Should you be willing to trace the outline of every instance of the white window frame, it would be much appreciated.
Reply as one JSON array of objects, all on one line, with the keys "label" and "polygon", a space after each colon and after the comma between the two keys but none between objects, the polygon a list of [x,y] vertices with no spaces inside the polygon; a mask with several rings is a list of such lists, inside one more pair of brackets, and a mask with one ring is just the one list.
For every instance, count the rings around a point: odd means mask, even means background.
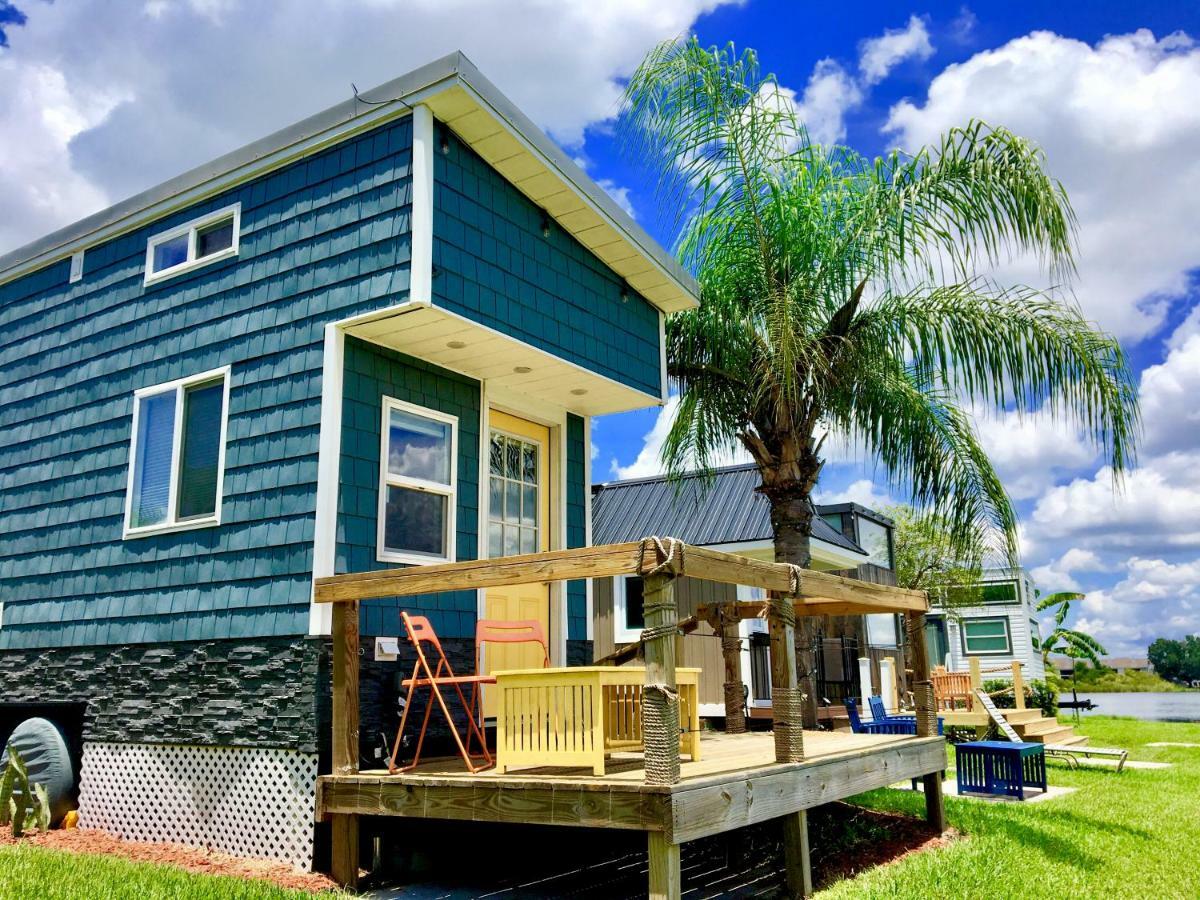
[{"label": "white window frame", "polygon": [[[985,616],[987,617],[964,618],[960,626],[960,632],[964,656],[1011,656],[1013,651],[1012,629],[1008,616]],[[984,622],[1003,622],[1006,648],[1001,650],[972,651],[969,647],[968,625],[981,623]]]},{"label": "white window frame", "polygon": [[[169,230],[154,235],[147,240],[144,285],[157,283],[203,266],[238,255],[240,246],[240,225],[241,203],[235,203],[189,221]],[[197,232],[207,227],[232,216],[232,241],[229,248],[196,259]],[[158,245],[182,236],[188,235],[188,253],[185,261],[157,272],[153,271],[154,251]]]},{"label": "white window frame", "polygon": [[631,629],[626,626],[627,601],[626,584],[629,579],[641,577],[634,575],[619,575],[613,577],[614,637],[614,641],[620,643],[630,643],[640,640],[643,629]]},{"label": "white window frame", "polygon": [[[134,393],[134,404],[130,444],[123,530],[123,539],[131,539],[158,534],[215,526],[221,524],[221,519],[231,376],[231,366],[226,366],[176,380],[138,389]],[[222,379],[223,389],[221,426],[219,443],[215,509],[213,515],[182,520],[177,519],[177,498],[184,412],[184,393],[188,387],[215,380]],[[168,505],[168,518],[164,522],[135,528],[131,526],[133,490],[138,448],[139,419],[142,398],[165,393],[172,390],[176,393],[174,427]]]},{"label": "white window frame", "polygon": [[[377,561],[422,565],[456,561],[457,529],[456,524],[458,448],[458,416],[384,396],[382,400],[380,447],[380,475],[378,485],[377,524]],[[450,425],[450,462],[449,485],[405,476],[398,476],[388,471],[389,433],[390,412],[394,409]],[[389,550],[385,543],[386,507],[388,485],[437,494],[448,497],[445,540],[446,554],[441,556],[414,552]]]}]

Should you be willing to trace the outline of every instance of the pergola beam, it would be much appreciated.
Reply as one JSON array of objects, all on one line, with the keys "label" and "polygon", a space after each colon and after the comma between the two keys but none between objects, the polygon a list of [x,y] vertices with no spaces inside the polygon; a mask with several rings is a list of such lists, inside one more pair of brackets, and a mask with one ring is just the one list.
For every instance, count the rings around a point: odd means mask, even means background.
[{"label": "pergola beam", "polygon": [[339,602],[570,580],[644,574],[665,561],[663,547],[670,553],[670,575],[716,582],[745,585],[795,597],[797,615],[833,615],[881,612],[924,612],[929,606],[924,592],[870,583],[812,570],[799,570],[799,593],[792,594],[794,572],[790,566],[687,545],[677,541],[648,539],[641,541],[504,557],[333,576],[316,580],[314,596],[317,602]]}]

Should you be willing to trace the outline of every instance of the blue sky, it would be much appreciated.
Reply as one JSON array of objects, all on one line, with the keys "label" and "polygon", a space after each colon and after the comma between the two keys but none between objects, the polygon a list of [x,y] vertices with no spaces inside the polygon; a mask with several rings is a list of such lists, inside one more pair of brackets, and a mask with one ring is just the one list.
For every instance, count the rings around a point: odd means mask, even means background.
[{"label": "blue sky", "polygon": [[[1009,127],[1044,146],[1050,170],[1067,185],[1080,219],[1079,275],[1073,293],[1087,315],[1121,338],[1141,378],[1145,426],[1139,467],[1116,493],[1100,458],[1072,425],[1041,416],[980,415],[976,424],[1020,508],[1025,559],[1044,589],[1073,588],[1089,592],[1076,618],[1116,652],[1139,652],[1154,636],[1200,632],[1200,277],[1200,48],[1200,9],[1186,3],[858,4],[850,11],[763,0],[608,0],[506,0],[359,0],[310,4],[302,17],[289,5],[236,0],[147,0],[139,2],[0,0],[0,250],[9,249],[349,96],[349,84],[374,85],[451,50],[462,49],[652,232],[667,240],[638,169],[614,147],[611,124],[623,80],[653,42],[694,31],[703,42],[755,47],[814,133],[872,155],[894,147],[913,149],[973,116]],[[596,421],[593,466],[596,480],[653,471],[665,417],[651,410]],[[890,498],[869,464],[831,461],[820,485],[822,496],[883,504]],[[1040,284],[1036,266],[1017,258],[992,274],[1009,281]]]}]

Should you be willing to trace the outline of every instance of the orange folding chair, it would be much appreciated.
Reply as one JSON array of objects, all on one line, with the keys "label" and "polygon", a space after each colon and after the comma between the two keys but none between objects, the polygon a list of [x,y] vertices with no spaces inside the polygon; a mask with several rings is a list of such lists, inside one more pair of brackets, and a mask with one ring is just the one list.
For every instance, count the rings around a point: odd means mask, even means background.
[{"label": "orange folding chair", "polygon": [[[477,716],[479,689],[482,683],[495,683],[495,678],[480,675],[456,676],[427,617],[410,615],[402,610],[400,615],[407,635],[416,653],[413,675],[401,683],[408,689],[405,707],[388,767],[389,774],[394,774],[411,770],[418,765],[426,733],[435,702],[441,709],[463,759],[469,771],[474,774],[493,765]],[[416,690],[428,687],[430,694],[413,759],[409,765],[402,767],[395,765]],[[465,744],[457,728],[442,691],[442,687],[452,687],[467,716],[467,738]],[[436,667],[431,668],[424,646],[431,646],[437,655]],[[473,738],[477,738],[481,747],[481,754],[472,754],[470,748]],[[472,687],[472,699],[469,704],[462,690],[466,684]],[[477,757],[484,762],[478,765],[474,762]]]},{"label": "orange folding chair", "polygon": [[[541,667],[548,667],[550,663],[547,640],[540,622],[536,620],[478,620],[476,630],[476,649],[475,666],[477,674],[483,672],[483,652],[485,644],[538,643],[542,651]],[[483,705],[482,684],[495,684],[495,679],[491,675],[482,677],[477,684],[472,685],[471,705],[478,710],[478,718],[481,734],[483,725]],[[467,748],[471,747],[470,735],[468,735]]]}]

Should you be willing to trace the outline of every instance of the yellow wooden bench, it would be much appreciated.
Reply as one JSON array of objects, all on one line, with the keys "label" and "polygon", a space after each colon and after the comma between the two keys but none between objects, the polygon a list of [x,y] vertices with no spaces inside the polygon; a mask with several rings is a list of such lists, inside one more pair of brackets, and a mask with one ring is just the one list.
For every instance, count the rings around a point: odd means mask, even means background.
[{"label": "yellow wooden bench", "polygon": [[[499,773],[518,767],[591,767],[596,776],[605,774],[605,755],[622,750],[642,749],[641,697],[645,674],[644,668],[599,666],[533,669],[495,672],[497,695],[496,765]],[[700,668],[680,668],[675,671],[680,698],[681,748],[694,762],[700,758],[698,692]]]}]

